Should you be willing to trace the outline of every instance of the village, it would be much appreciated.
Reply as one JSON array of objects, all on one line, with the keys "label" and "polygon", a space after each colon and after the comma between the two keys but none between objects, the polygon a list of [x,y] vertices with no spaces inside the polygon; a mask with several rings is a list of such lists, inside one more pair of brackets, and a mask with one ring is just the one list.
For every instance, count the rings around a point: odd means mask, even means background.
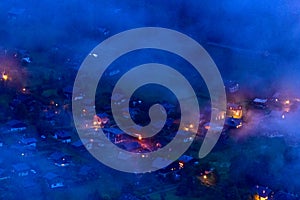
[{"label": "village", "polygon": [[[45,76],[42,84],[30,82],[30,78],[41,76],[41,72],[36,69],[38,64],[29,52],[25,50],[13,50],[3,48],[1,52],[1,109],[0,145],[1,153],[0,164],[1,198],[17,198],[25,194],[25,191],[31,191],[32,196],[37,196],[46,191],[51,195],[60,194],[67,190],[92,183],[96,185],[104,179],[109,173],[113,173],[96,160],[88,153],[87,149],[98,148],[103,148],[103,141],[96,138],[101,128],[109,140],[120,148],[146,156],[148,152],[155,151],[169,143],[176,132],[180,114],[176,106],[167,102],[160,102],[166,110],[169,116],[163,130],[160,134],[149,139],[142,138],[140,133],[136,130],[136,137],[129,136],[117,127],[112,117],[109,104],[97,109],[97,114],[93,115],[92,100],[84,98],[84,93],[82,96],[72,97],[72,80],[77,72],[73,62],[69,58],[62,63],[69,72],[60,74],[53,69]],[[193,144],[187,152],[167,167],[145,175],[153,184],[145,188],[141,183],[143,178],[137,177],[138,181],[132,181],[137,190],[127,189],[120,185],[120,192],[111,192],[119,194],[119,199],[167,199],[166,191],[174,191],[174,196],[195,198],[213,193],[228,194],[227,199],[246,199],[263,200],[298,199],[296,191],[282,190],[267,185],[268,181],[252,181],[253,185],[244,182],[243,188],[231,187],[228,180],[235,163],[219,159],[223,151],[238,144],[233,138],[251,122],[248,113],[253,112],[260,116],[267,116],[271,113],[277,113],[276,117],[281,120],[288,118],[290,113],[297,112],[299,99],[278,92],[269,97],[257,97],[250,99],[243,99],[239,83],[235,81],[226,81],[225,85],[228,101],[226,112],[219,112],[215,119],[224,119],[225,121],[221,136],[211,156],[201,160],[196,155],[208,129],[219,129],[210,124],[209,119],[211,109],[206,106],[199,122],[200,126],[196,131],[193,124],[187,124],[180,132],[183,143],[193,139],[185,136],[185,132],[193,131],[197,132]],[[72,100],[85,102],[86,107],[80,114],[84,122],[81,127],[89,132],[84,139],[79,138],[73,124],[71,106]],[[134,97],[130,102],[130,116],[122,116],[143,122],[143,117],[147,111],[147,103],[141,98]],[[116,94],[108,100],[123,107],[124,97],[120,94]],[[104,198],[95,185],[93,190],[88,194],[95,198]],[[268,138],[284,144],[280,137],[270,134]],[[108,79],[121,71],[107,72]],[[165,185],[164,190],[156,189],[161,183]],[[20,77],[19,72],[27,74]],[[20,79],[27,77],[25,81]]]},{"label": "village", "polygon": [[[20,41],[27,49],[0,44],[0,152],[0,199],[80,199],[135,200],[223,199],[246,200],[295,200],[300,199],[299,171],[299,137],[297,137],[300,99],[298,95],[282,89],[272,90],[267,94],[257,93],[251,96],[239,80],[224,79],[224,85],[227,96],[227,107],[225,111],[210,107],[208,95],[198,95],[198,100],[201,104],[199,127],[192,123],[187,124],[179,131],[180,110],[175,101],[169,102],[167,98],[157,101],[151,101],[144,96],[133,96],[129,103],[129,115],[126,111],[125,99],[121,93],[111,94],[111,79],[117,79],[124,71],[119,65],[105,72],[104,79],[107,86],[102,93],[96,95],[95,107],[92,99],[87,99],[84,94],[73,97],[73,85],[76,74],[87,52],[97,43],[109,37],[111,33],[121,31],[111,23],[95,23],[95,20],[86,20],[89,29],[77,38],[88,37],[87,47],[82,44],[72,46],[75,40],[67,43],[70,33],[61,38],[48,43],[43,40],[35,42]],[[120,148],[138,154],[143,158],[148,156],[149,152],[157,151],[165,146],[178,134],[182,143],[192,142],[190,148],[181,156],[166,167],[160,169],[160,162],[164,162],[163,158],[156,159],[151,164],[156,171],[140,174],[133,174],[117,171],[106,166],[94,158],[87,150],[107,150],[99,135],[102,130],[109,141]],[[117,127],[111,111],[111,102],[117,105],[124,113],[122,117],[131,118],[139,125],[146,125],[149,108],[153,102],[158,103],[164,107],[168,116],[163,129],[160,133],[150,138],[143,138],[137,127],[131,127],[135,135],[129,135]],[[29,35],[25,33],[26,26],[35,26],[35,18],[23,7],[11,7],[3,14],[5,23],[0,33],[3,37],[12,33],[14,39],[18,37],[15,33],[24,33],[26,40]],[[208,129],[221,133],[219,140],[212,152],[205,158],[199,160],[198,153]],[[79,137],[72,118],[72,101],[81,101],[86,107],[77,114],[82,118],[81,128],[87,133],[83,139]],[[249,51],[222,44],[217,36],[212,36],[206,44],[220,49],[222,59],[233,56],[229,52]],[[217,113],[215,120],[226,120],[222,128],[210,123],[212,109]],[[84,22],[70,20],[67,31],[78,32],[77,22],[84,27]],[[274,56],[265,49],[262,54],[254,52],[255,56],[273,60]],[[119,153],[118,158],[120,165],[129,158]],[[112,12],[118,16],[123,10],[115,7]],[[44,39],[49,37],[51,26],[46,32]],[[253,51],[245,57],[252,59]],[[194,138],[190,137],[190,132],[196,133]],[[261,87],[269,88],[269,84]]]}]

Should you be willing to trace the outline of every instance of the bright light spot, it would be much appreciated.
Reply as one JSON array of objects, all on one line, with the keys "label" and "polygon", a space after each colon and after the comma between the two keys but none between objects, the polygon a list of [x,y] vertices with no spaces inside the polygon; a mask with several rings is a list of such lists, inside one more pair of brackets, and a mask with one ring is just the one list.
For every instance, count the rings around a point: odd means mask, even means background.
[{"label": "bright light spot", "polygon": [[138,135],[138,140],[142,140],[143,139],[141,135]]},{"label": "bright light spot", "polygon": [[286,100],[285,103],[286,105],[290,104],[290,100]]},{"label": "bright light spot", "polygon": [[91,55],[96,58],[98,57],[98,54],[94,53]]},{"label": "bright light spot", "polygon": [[202,177],[205,179],[207,179],[207,176],[205,175]]},{"label": "bright light spot", "polygon": [[20,154],[23,156],[26,154],[22,153]]},{"label": "bright light spot", "polygon": [[3,80],[6,81],[8,80],[8,75],[4,72],[2,75]]},{"label": "bright light spot", "polygon": [[282,118],[283,119],[285,119],[285,115],[283,113]]}]

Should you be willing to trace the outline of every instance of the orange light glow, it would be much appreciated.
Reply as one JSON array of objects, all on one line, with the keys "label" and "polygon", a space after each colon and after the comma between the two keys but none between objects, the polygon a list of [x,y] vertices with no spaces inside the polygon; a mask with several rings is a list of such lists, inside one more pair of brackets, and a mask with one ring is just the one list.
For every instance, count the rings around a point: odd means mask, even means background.
[{"label": "orange light glow", "polygon": [[138,135],[138,140],[142,140],[143,139],[141,135]]},{"label": "orange light glow", "polygon": [[286,100],[284,103],[287,105],[290,104],[290,100]]},{"label": "orange light glow", "polygon": [[2,75],[3,80],[6,81],[8,80],[8,75],[4,72]]}]

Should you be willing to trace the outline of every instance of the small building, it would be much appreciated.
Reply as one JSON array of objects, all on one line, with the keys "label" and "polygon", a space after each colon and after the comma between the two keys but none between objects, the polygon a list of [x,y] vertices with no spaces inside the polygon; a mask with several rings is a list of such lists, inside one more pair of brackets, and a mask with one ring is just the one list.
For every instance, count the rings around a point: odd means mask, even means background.
[{"label": "small building", "polygon": [[229,118],[229,117],[225,119],[225,121],[224,126],[228,128],[238,128],[242,127],[243,124],[241,119],[231,118]]},{"label": "small building", "polygon": [[91,139],[90,140],[88,139],[80,139],[76,141],[71,144],[74,149],[80,150],[89,149],[87,150],[92,149],[93,145],[93,141],[95,140]]},{"label": "small building", "polygon": [[197,176],[197,177],[203,185],[208,186],[208,187],[216,185],[218,177],[217,176],[216,172],[214,168],[210,168],[206,169],[202,169],[200,172],[200,176]]},{"label": "small building", "polygon": [[26,146],[32,147],[36,147],[37,139],[35,138],[23,138],[22,140],[21,138],[21,143]]},{"label": "small building", "polygon": [[64,131],[60,131],[62,130],[58,131],[55,132],[53,137],[58,140],[62,142],[63,143],[70,143],[71,141],[71,136],[70,132]]},{"label": "small building", "polygon": [[10,9],[7,14],[8,14],[8,19],[11,20],[16,20],[18,18],[23,16],[25,12],[25,9],[21,8],[16,8],[14,7]]},{"label": "small building", "polygon": [[184,168],[184,166],[193,160],[194,160],[194,158],[190,156],[186,155],[181,155],[183,156],[180,156],[178,160],[180,169]]},{"label": "small building", "polygon": [[262,109],[266,109],[267,108],[267,104],[268,100],[266,99],[255,98],[252,103],[254,106],[254,107]]},{"label": "small building", "polygon": [[242,119],[243,115],[243,113],[242,106],[234,103],[228,103],[227,105],[227,109],[226,116],[231,118],[238,119]]},{"label": "small building", "polygon": [[122,130],[115,128],[104,128],[103,131],[107,136],[109,140],[115,143],[116,144],[124,141],[124,134],[125,134]]},{"label": "small building", "polygon": [[45,174],[44,177],[49,187],[50,188],[52,189],[57,188],[64,187],[64,182],[63,178],[54,173],[50,172],[49,172]]},{"label": "small building", "polygon": [[109,124],[110,120],[109,121],[109,116],[108,114],[104,112],[105,113],[101,113],[94,116],[93,122],[93,126],[96,128],[101,128],[99,127],[103,128],[104,126]]},{"label": "small building", "polygon": [[30,172],[30,168],[28,164],[24,163],[17,163],[19,164],[15,164],[11,167],[13,168],[12,171],[15,174],[20,177],[27,176],[28,176]]},{"label": "small building", "polygon": [[141,144],[135,141],[131,142],[124,142],[120,143],[120,146],[124,149],[131,152],[140,150],[142,147],[143,146],[139,145]]},{"label": "small building", "polygon": [[0,181],[3,180],[5,180],[11,178],[8,172],[4,169],[0,168]]},{"label": "small building", "polygon": [[73,86],[69,85],[70,86],[65,86],[67,87],[63,88],[63,92],[64,96],[68,99],[71,99],[72,98],[73,90]]},{"label": "small building", "polygon": [[256,185],[253,190],[253,200],[267,200],[272,199],[270,198],[274,195],[273,194],[272,190],[267,187],[263,187],[263,186]]},{"label": "small building", "polygon": [[56,166],[65,167],[65,166],[69,166],[71,162],[71,156],[64,154],[66,153],[60,152],[55,152],[53,153],[47,158],[53,161]]},{"label": "small building", "polygon": [[22,121],[16,120],[11,120],[6,123],[6,124],[8,128],[9,131],[13,132],[17,132],[22,131],[27,129],[27,124],[23,123]]},{"label": "small building", "polygon": [[237,93],[235,92],[239,91],[239,84],[235,81],[229,80],[231,81],[227,81],[225,84],[225,88],[227,92],[232,93]]}]

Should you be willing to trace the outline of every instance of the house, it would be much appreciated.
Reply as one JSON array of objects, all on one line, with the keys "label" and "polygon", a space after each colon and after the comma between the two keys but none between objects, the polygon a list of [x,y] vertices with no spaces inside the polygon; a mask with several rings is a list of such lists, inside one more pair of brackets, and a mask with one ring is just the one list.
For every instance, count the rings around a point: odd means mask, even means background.
[{"label": "house", "polygon": [[231,118],[227,117],[225,120],[224,126],[228,128],[238,128],[242,127],[242,121],[241,119]]},{"label": "house", "polygon": [[53,137],[58,140],[62,142],[63,143],[70,143],[71,141],[71,136],[70,132],[64,131],[58,130],[60,131],[57,131],[55,132]]},{"label": "house", "polygon": [[200,174],[201,175],[197,176],[198,180],[200,180],[201,183],[206,186],[211,187],[209,186],[214,186],[217,182],[217,178],[218,178],[214,168],[203,168],[202,170],[201,168]]},{"label": "house", "polygon": [[299,198],[299,196],[295,194],[288,193],[283,191],[279,191],[275,193],[273,199],[274,200],[298,200]]},{"label": "house", "polygon": [[71,156],[64,154],[66,153],[60,152],[55,152],[53,153],[47,158],[53,161],[56,166],[60,166],[62,167],[69,166],[71,162]]},{"label": "house", "polygon": [[63,88],[63,93],[66,98],[71,99],[72,97],[73,90],[73,86],[69,85],[70,86],[65,86],[67,87]]},{"label": "house", "polygon": [[80,141],[80,139],[76,141],[71,144],[73,148],[78,149],[76,150],[92,149],[93,144],[91,140],[87,139],[81,139]]},{"label": "house", "polygon": [[131,152],[134,151],[140,150],[142,147],[139,143],[134,141],[135,142],[124,142],[120,143],[120,146],[124,149]]},{"label": "house", "polygon": [[24,163],[17,163],[19,164],[15,164],[11,167],[13,168],[12,171],[15,174],[20,177],[27,176],[28,176],[31,170],[28,164]]},{"label": "house", "polygon": [[252,104],[253,104],[255,108],[266,109],[267,108],[267,104],[268,100],[266,99],[255,98],[252,102]]},{"label": "house", "polygon": [[78,171],[78,175],[83,179],[89,180],[88,179],[96,178],[97,176],[97,174],[93,167],[92,167],[88,165],[84,165],[80,167]]},{"label": "house", "polygon": [[104,112],[105,113],[101,113],[94,116],[93,123],[94,127],[97,128],[101,127],[102,128],[106,125],[108,125],[110,121],[109,119],[109,115],[108,114]]},{"label": "house", "polygon": [[273,194],[272,190],[267,187],[263,187],[263,186],[256,185],[253,189],[253,200],[266,200],[270,199],[273,195]]},{"label": "house", "polygon": [[230,80],[226,82],[225,83],[225,90],[230,93],[237,93],[235,92],[239,91],[239,84],[235,81]]},{"label": "house", "polygon": [[32,147],[36,147],[37,139],[35,138],[22,138],[21,141],[21,143],[25,145],[25,146]]},{"label": "house", "polygon": [[242,119],[243,115],[243,113],[242,106],[234,103],[228,103],[227,105],[227,109],[226,116],[230,118],[238,119]]},{"label": "house", "polygon": [[0,181],[3,180],[5,180],[11,178],[7,171],[4,169],[0,168]]},{"label": "house", "polygon": [[57,188],[64,187],[64,182],[63,178],[54,173],[50,172],[47,173],[43,176],[45,179],[49,187],[50,188],[52,189]]},{"label": "house", "polygon": [[122,130],[115,128],[102,128],[103,132],[107,135],[108,139],[116,144],[122,142],[123,142],[124,138],[124,135],[126,135]]},{"label": "house", "polygon": [[17,132],[22,131],[27,129],[27,125],[24,123],[18,120],[11,120],[6,123],[6,124],[8,128],[9,131],[13,132]]},{"label": "house", "polygon": [[20,8],[16,8],[14,7],[10,9],[7,14],[8,14],[8,19],[11,20],[15,20],[19,17],[20,17],[24,14],[25,10],[26,9]]},{"label": "house", "polygon": [[178,160],[179,166],[180,169],[184,168],[184,166],[193,160],[194,160],[194,158],[190,156],[186,155],[181,155],[183,156],[180,156]]}]

